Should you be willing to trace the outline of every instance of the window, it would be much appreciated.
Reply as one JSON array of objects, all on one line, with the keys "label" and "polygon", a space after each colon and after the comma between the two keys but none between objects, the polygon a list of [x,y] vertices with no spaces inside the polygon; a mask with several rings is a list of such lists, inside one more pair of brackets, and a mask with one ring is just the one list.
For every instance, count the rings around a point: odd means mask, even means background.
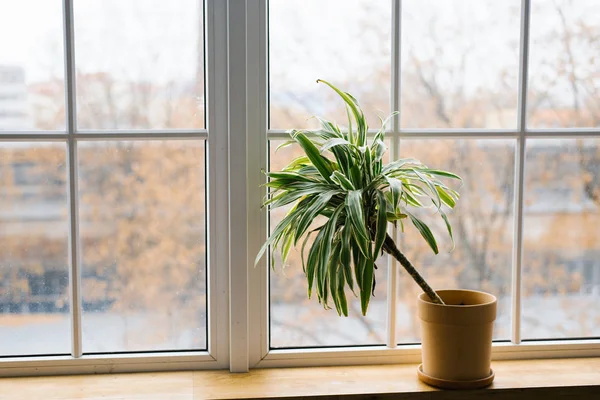
[{"label": "window", "polygon": [[0,237],[0,362],[26,356],[42,360],[50,356],[83,357],[167,352],[194,353],[196,361],[209,360],[208,246],[209,176],[209,135],[206,122],[205,2],[194,0],[172,2],[110,1],[30,1],[0,3],[0,86]]},{"label": "window", "polygon": [[494,293],[499,299],[494,358],[600,355],[600,234],[600,97],[595,55],[600,51],[599,6],[594,0],[425,0],[188,0],[172,1],[28,0],[20,2],[0,0],[0,329],[0,375],[69,372],[103,372],[195,368],[226,368],[241,372],[253,367],[415,361],[421,357],[415,303],[418,288],[394,261],[383,256],[378,262],[376,291],[367,318],[361,318],[357,301],[350,302],[351,316],[343,319],[308,298],[297,251],[283,270],[279,259],[253,267],[255,255],[282,212],[262,209],[264,170],[280,168],[298,150],[292,146],[276,151],[291,128],[314,128],[313,115],[322,115],[343,125],[346,119],[336,98],[314,80],[327,79],[355,95],[364,106],[372,134],[378,127],[378,116],[400,111],[387,130],[388,161],[409,155],[430,165],[457,172],[465,178],[459,205],[450,215],[455,230],[456,250],[435,256],[410,233],[393,232],[399,244],[433,286],[478,289]]},{"label": "window", "polygon": [[[465,178],[459,205],[450,215],[455,230],[456,250],[435,256],[411,234],[396,233],[400,245],[434,287],[478,289],[494,293],[499,300],[494,336],[496,357],[520,349],[538,349],[549,340],[585,340],[584,346],[598,346],[600,323],[595,305],[598,301],[594,259],[600,245],[593,220],[600,214],[598,160],[597,84],[589,55],[598,53],[597,28],[590,20],[600,11],[594,2],[508,1],[358,1],[296,2],[271,0],[265,6],[268,23],[265,73],[268,77],[268,124],[263,125],[270,169],[279,169],[299,150],[292,147],[274,151],[286,138],[285,129],[311,127],[313,113],[343,125],[346,119],[341,103],[313,81],[321,77],[354,94],[365,109],[370,127],[378,128],[377,115],[386,115],[391,109],[402,112],[386,134],[391,158],[414,157],[433,166],[457,172]],[[268,281],[268,294],[260,300],[269,307],[259,365],[293,365],[324,357],[330,362],[337,362],[370,355],[388,355],[390,360],[410,359],[413,346],[421,341],[414,302],[419,289],[393,260],[382,259],[376,272],[377,286],[368,318],[341,318],[305,297],[305,280],[297,256],[292,256],[283,270],[276,256],[274,269],[260,278]],[[268,217],[271,228],[285,211],[275,210]]]}]

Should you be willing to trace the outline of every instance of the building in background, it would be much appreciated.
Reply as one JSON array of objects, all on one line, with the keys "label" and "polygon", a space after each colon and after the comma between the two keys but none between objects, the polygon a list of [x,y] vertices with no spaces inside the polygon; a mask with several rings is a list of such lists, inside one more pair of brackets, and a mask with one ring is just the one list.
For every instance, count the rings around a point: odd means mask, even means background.
[{"label": "building in background", "polygon": [[27,87],[25,81],[25,77],[24,68],[17,66],[0,65],[0,130],[22,130],[31,128],[27,113]]}]

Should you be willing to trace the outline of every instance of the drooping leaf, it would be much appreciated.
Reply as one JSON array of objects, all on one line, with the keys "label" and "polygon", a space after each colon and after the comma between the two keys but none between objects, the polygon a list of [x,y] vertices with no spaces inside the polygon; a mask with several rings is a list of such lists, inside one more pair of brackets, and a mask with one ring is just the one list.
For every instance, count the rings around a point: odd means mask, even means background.
[{"label": "drooping leaf", "polygon": [[[309,251],[308,259],[307,260],[306,273],[308,284],[308,296],[310,299],[312,294],[312,290],[315,274],[323,267],[319,264],[321,259],[320,255],[323,238],[325,234],[325,230],[324,228],[319,231]],[[318,285],[318,293],[320,293],[322,289]],[[318,278],[317,280],[318,284],[320,281]]]},{"label": "drooping leaf", "polygon": [[361,299],[361,310],[363,315],[366,315],[368,307],[372,294],[374,278],[374,261],[371,259],[367,259],[364,267],[363,276],[363,284],[360,295]]},{"label": "drooping leaf", "polygon": [[310,225],[319,213],[325,208],[332,197],[336,192],[334,191],[327,191],[315,197],[311,203],[305,207],[305,210],[302,215],[299,219],[296,227],[295,234],[295,238],[294,245],[296,245],[299,240],[304,234]]},{"label": "drooping leaf", "polygon": [[354,291],[354,287],[352,275],[351,256],[351,247],[354,245],[351,241],[351,229],[350,225],[344,225],[342,232],[341,246],[340,263],[344,269],[344,273],[346,281],[351,290]]},{"label": "drooping leaf", "polygon": [[409,215],[414,226],[418,229],[422,236],[426,241],[434,252],[436,254],[440,253],[439,252],[436,240],[433,234],[430,229],[425,223],[415,216],[409,213]]},{"label": "drooping leaf", "polygon": [[375,245],[374,250],[373,257],[377,258],[380,253],[384,243],[387,232],[387,202],[383,193],[379,192],[377,193],[378,205],[378,211],[376,224]]},{"label": "drooping leaf", "polygon": [[452,247],[450,251],[454,250],[455,246],[455,243],[453,235],[452,228],[447,216],[444,212],[440,212],[440,214],[445,223],[448,233],[452,243]]},{"label": "drooping leaf", "polygon": [[451,208],[454,208],[456,204],[455,200],[448,194],[445,190],[438,186],[436,186],[436,189],[442,202]]},{"label": "drooping leaf", "polygon": [[[337,296],[339,303],[341,312],[344,316],[348,317],[348,309],[345,291],[344,290],[344,274],[338,268],[337,275],[338,282],[337,285],[337,289],[338,291]],[[338,267],[341,268],[341,265]]]}]

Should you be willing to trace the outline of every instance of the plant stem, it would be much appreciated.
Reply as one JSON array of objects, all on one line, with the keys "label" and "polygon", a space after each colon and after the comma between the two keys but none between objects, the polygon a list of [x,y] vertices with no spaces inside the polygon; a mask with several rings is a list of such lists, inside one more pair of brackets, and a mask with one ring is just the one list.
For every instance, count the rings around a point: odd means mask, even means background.
[{"label": "plant stem", "polygon": [[391,237],[386,234],[386,236],[383,248],[386,252],[392,256],[400,263],[413,279],[429,297],[433,303],[440,304],[445,304],[441,298],[437,294],[429,285],[403,253],[399,250]]}]

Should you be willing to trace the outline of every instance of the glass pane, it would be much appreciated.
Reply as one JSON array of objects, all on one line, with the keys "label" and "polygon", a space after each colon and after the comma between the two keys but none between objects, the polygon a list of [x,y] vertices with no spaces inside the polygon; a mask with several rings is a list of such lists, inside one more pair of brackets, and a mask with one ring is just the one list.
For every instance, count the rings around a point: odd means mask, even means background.
[{"label": "glass pane", "polygon": [[527,143],[524,224],[523,301],[523,318],[522,329],[523,337],[529,339],[583,337],[600,337],[600,229],[600,139],[529,139]]},{"label": "glass pane", "polygon": [[[370,302],[367,317],[363,317],[361,313],[360,299],[355,297],[350,290],[346,290],[350,317],[339,317],[331,300],[329,306],[333,309],[325,310],[314,295],[312,299],[307,299],[307,285],[300,258],[300,246],[291,250],[285,268],[282,268],[281,259],[277,253],[274,270],[270,270],[270,343],[272,348],[342,346],[378,344],[385,344],[387,284],[387,257],[382,257],[377,263],[375,296]],[[296,145],[274,151],[283,141],[270,141],[271,151],[270,170],[279,170],[295,157],[299,156],[302,152]],[[287,210],[280,208],[271,211],[271,230],[282,219]]]},{"label": "glass pane", "polygon": [[80,145],[80,179],[79,196],[81,204],[80,229],[82,242],[83,351],[87,353],[100,352],[206,349],[206,274],[204,141],[85,142]]},{"label": "glass pane", "polygon": [[530,65],[529,69],[528,126],[534,128],[573,127],[600,127],[600,81],[598,77],[598,54],[600,54],[600,26],[598,22],[600,14],[600,2],[593,0],[532,0]]},{"label": "glass pane", "polygon": [[63,58],[62,5],[61,0],[0,0],[0,131],[29,130],[65,130],[65,100]]},{"label": "glass pane", "polygon": [[401,100],[402,128],[516,128],[517,83],[518,79],[520,1],[470,0],[407,0],[402,3],[402,43],[401,47],[402,75]]},{"label": "glass pane", "polygon": [[174,128],[191,129],[204,127],[204,69],[203,0],[181,0],[175,1],[143,0],[75,0],[75,18],[78,118],[78,128],[83,129],[169,129]]},{"label": "glass pane", "polygon": [[0,356],[38,355],[47,354],[69,354],[71,347],[69,304],[68,249],[68,220],[66,182],[66,149],[64,144],[50,143],[12,143],[0,143]]},{"label": "glass pane", "polygon": [[[513,229],[514,141],[481,139],[463,140],[437,140],[402,140],[400,151],[401,157],[418,158],[430,167],[448,170],[460,175],[464,181],[462,186],[449,182],[458,189],[461,197],[455,209],[448,212],[456,244],[454,252],[441,217],[433,215],[434,210],[424,210],[422,220],[427,221],[439,243],[440,252],[436,256],[431,250],[415,228],[410,224],[405,224],[405,234],[399,233],[399,247],[420,271],[434,289],[468,289],[485,291],[498,297],[498,313],[494,329],[494,340],[510,339],[510,296]],[[397,329],[397,338],[400,343],[420,342],[419,322],[416,312],[416,299],[421,290],[399,265],[399,278]]]},{"label": "glass pane", "polygon": [[379,128],[378,115],[387,115],[390,109],[391,15],[391,1],[353,0],[270,0],[269,5],[270,114],[270,128],[277,129],[316,127],[316,121],[307,119],[314,115],[337,121],[341,126],[347,119],[343,103],[336,94],[324,85],[315,83],[316,79],[324,79],[349,92],[361,102],[368,122],[372,128]]}]

